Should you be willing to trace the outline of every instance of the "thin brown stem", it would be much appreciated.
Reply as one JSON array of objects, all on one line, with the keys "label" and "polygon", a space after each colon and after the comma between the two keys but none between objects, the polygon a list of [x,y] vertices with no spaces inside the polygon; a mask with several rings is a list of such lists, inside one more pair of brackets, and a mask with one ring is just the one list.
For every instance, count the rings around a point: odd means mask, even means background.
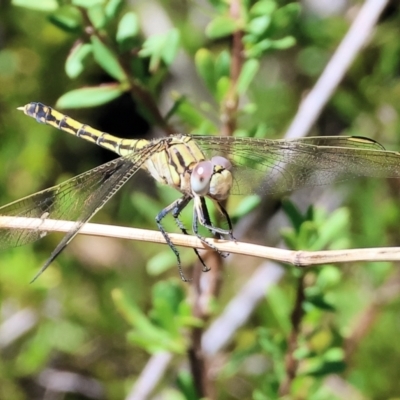
[{"label": "thin brown stem", "polygon": [[[243,32],[237,29],[232,36],[231,69],[230,74],[231,84],[227,95],[222,104],[221,117],[222,124],[221,129],[221,135],[226,136],[232,136],[237,127],[237,114],[239,102],[239,99],[236,88],[238,79],[240,75],[242,67],[244,50],[242,38],[243,38]],[[230,6],[230,14],[233,19],[240,19],[240,9],[241,7],[240,0],[232,0]]]},{"label": "thin brown stem", "polygon": [[290,388],[293,381],[296,376],[298,366],[298,362],[294,356],[294,353],[298,346],[298,337],[300,332],[302,319],[304,314],[303,307],[303,303],[305,298],[304,285],[304,274],[301,275],[298,281],[296,293],[295,304],[291,316],[292,329],[289,336],[287,351],[285,358],[285,365],[286,377],[281,383],[279,390],[279,395],[284,396],[290,394]]}]

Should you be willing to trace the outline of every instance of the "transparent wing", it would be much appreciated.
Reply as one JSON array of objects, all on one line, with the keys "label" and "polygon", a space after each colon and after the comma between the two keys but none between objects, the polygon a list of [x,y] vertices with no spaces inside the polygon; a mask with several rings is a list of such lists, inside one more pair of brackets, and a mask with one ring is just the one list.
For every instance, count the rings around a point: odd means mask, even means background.
[{"label": "transparent wing", "polygon": [[[156,149],[157,146],[143,148],[137,152],[117,159],[102,165],[55,186],[16,201],[0,208],[0,216],[16,216],[21,217],[76,221],[74,228],[66,234],[63,240],[56,249],[54,258],[69,242],[77,233],[84,223],[88,221],[137,171]],[[23,245],[37,240],[45,236],[45,232],[36,230],[5,228],[0,227],[0,249]]]},{"label": "transparent wing", "polygon": [[314,186],[327,184],[337,181],[341,181],[358,176],[391,177],[400,177],[400,153],[385,150],[383,146],[372,140],[360,137],[311,137],[293,140],[272,140],[248,138],[195,136],[197,143],[207,156],[221,155],[230,159],[233,165],[233,172],[235,183],[231,194],[242,194],[266,191],[272,194],[282,194],[303,186]]}]

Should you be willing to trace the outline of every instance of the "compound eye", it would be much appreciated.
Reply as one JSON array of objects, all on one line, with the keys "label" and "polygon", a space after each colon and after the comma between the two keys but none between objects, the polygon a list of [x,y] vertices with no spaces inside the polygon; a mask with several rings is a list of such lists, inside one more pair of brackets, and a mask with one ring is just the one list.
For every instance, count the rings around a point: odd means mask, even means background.
[{"label": "compound eye", "polygon": [[214,167],[212,161],[200,161],[194,168],[191,175],[191,189],[196,195],[203,196],[207,195],[209,191],[211,178],[213,174],[213,169]]},{"label": "compound eye", "polygon": [[227,159],[221,156],[213,156],[211,160],[212,164],[216,166],[220,166],[227,170],[229,170],[233,167],[232,166],[231,162]]}]

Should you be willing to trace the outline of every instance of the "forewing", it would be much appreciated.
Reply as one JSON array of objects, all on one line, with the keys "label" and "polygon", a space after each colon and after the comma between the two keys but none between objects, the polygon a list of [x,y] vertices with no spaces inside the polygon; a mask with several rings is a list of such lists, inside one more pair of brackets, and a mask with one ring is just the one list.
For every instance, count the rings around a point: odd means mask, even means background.
[{"label": "forewing", "polygon": [[207,156],[221,155],[230,159],[233,165],[234,186],[231,194],[244,194],[265,191],[277,195],[283,194],[304,186],[317,186],[345,180],[359,176],[392,177],[400,177],[400,153],[386,151],[380,144],[369,139],[358,137],[311,137],[293,140],[272,140],[248,138],[196,136],[197,142]]},{"label": "forewing", "polygon": [[[44,219],[76,221],[74,228],[64,238],[65,246],[76,234],[82,225],[92,217],[137,171],[156,149],[144,148],[136,153],[114,160],[86,172],[51,188],[41,191],[0,208],[0,215]],[[0,249],[18,246],[33,242],[45,236],[46,232],[37,230],[4,228],[0,228]]]}]

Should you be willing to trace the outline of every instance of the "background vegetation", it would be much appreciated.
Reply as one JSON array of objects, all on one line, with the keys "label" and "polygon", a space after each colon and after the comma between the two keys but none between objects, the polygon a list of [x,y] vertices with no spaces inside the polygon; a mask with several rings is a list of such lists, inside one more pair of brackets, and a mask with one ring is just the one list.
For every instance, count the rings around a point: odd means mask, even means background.
[{"label": "background vegetation", "polygon": [[[191,285],[180,281],[173,255],[166,246],[111,239],[78,237],[35,284],[28,284],[62,236],[54,233],[39,243],[5,251],[0,254],[0,399],[141,399],[154,394],[166,399],[230,398],[361,399],[399,398],[400,390],[398,375],[399,345],[399,265],[373,262],[323,266],[303,271],[249,257],[231,256],[223,260],[212,253],[204,255],[213,270],[203,275],[191,250],[181,250],[187,274],[194,276]],[[130,2],[119,0],[24,1],[0,2],[0,200],[3,205],[113,159],[113,155],[81,140],[38,124],[15,109],[34,100],[65,110],[76,119],[116,135],[129,138],[161,136],[174,132],[283,138],[300,105],[323,72],[359,12],[371,1],[345,1],[334,10],[318,7],[322,2],[211,0],[207,2],[163,1]],[[266,197],[232,198],[227,205],[235,223],[235,235],[239,240],[306,250],[400,245],[399,181],[359,179],[342,186],[302,191],[282,203]],[[396,2],[387,2],[366,46],[361,50],[308,134],[315,135],[360,135],[374,138],[390,149],[400,149],[400,41],[400,11]],[[156,213],[178,196],[172,189],[157,186],[145,174],[139,174],[95,217],[98,222],[153,229]],[[173,221],[165,221],[166,229],[176,231]],[[190,210],[182,217],[190,227]]]}]

